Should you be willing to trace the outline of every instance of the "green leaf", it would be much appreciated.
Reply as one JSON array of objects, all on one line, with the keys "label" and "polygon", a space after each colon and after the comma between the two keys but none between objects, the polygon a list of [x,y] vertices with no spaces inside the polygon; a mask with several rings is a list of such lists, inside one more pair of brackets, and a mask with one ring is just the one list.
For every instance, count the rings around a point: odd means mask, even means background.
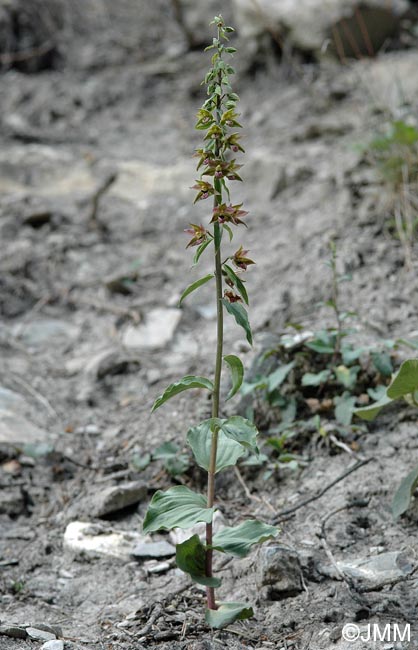
[{"label": "green leaf", "polygon": [[418,465],[402,480],[393,498],[392,505],[392,512],[394,519],[396,519],[406,512],[410,504],[412,496],[418,484]]},{"label": "green leaf", "polygon": [[226,436],[258,454],[257,439],[258,431],[254,424],[248,420],[240,416],[233,416],[225,420],[223,420],[221,424],[221,429]]},{"label": "green leaf", "polygon": [[222,584],[220,578],[207,577],[205,564],[206,558],[206,551],[197,534],[180,544],[176,545],[176,562],[178,567],[184,572],[189,574],[194,581],[199,584],[212,587],[218,587]]},{"label": "green leaf", "polygon": [[143,528],[144,534],[162,529],[170,530],[176,527],[186,529],[191,527],[200,522],[209,523],[212,521],[214,508],[206,508],[206,499],[203,495],[196,493],[184,486],[176,486],[164,492],[158,491],[154,494],[147,511],[143,524]]},{"label": "green leaf", "polygon": [[131,459],[131,464],[135,470],[139,472],[142,471],[150,464],[151,460],[151,454],[147,453],[143,455],[138,453],[139,454],[134,454]]},{"label": "green leaf", "polygon": [[202,254],[207,247],[212,241],[212,239],[208,239],[199,245],[194,256],[193,261],[193,266],[195,266],[198,262]]},{"label": "green leaf", "polygon": [[[215,421],[218,426],[222,421],[210,419],[189,430],[187,436],[187,441],[193,452],[198,465],[207,471],[209,470],[212,439],[212,432]],[[216,473],[227,467],[235,465],[238,459],[245,454],[245,449],[241,444],[227,437],[221,429],[218,433],[216,465]]]},{"label": "green leaf", "polygon": [[227,299],[222,299],[222,301],[227,310],[235,319],[238,325],[242,327],[246,333],[246,337],[249,344],[252,345],[253,341],[251,329],[249,322],[247,313],[244,307],[239,303],[230,303]]},{"label": "green leaf", "polygon": [[196,388],[204,388],[212,392],[214,388],[212,381],[204,377],[192,376],[185,376],[180,380],[168,386],[162,395],[156,399],[150,412],[154,411],[167,401],[176,395],[186,390]]},{"label": "green leaf", "polygon": [[377,371],[382,375],[386,377],[390,377],[393,372],[393,367],[392,362],[390,356],[387,352],[381,352],[379,353],[372,353],[371,355],[373,363]]},{"label": "green leaf", "polygon": [[166,442],[156,448],[152,455],[154,460],[164,460],[171,457],[175,456],[180,450],[178,446],[174,443],[170,442]]},{"label": "green leaf", "polygon": [[237,356],[233,355],[224,355],[224,360],[230,368],[232,381],[232,387],[226,399],[227,402],[230,399],[237,393],[241,386],[243,381],[244,373],[244,367],[241,360]]},{"label": "green leaf", "polygon": [[319,353],[328,354],[334,354],[335,336],[324,330],[320,330],[322,331],[315,332],[315,339],[306,342],[305,346]]},{"label": "green leaf", "polygon": [[305,373],[302,377],[302,386],[318,386],[324,383],[329,379],[332,374],[330,370],[326,369],[318,373]]},{"label": "green leaf", "polygon": [[357,381],[357,376],[361,366],[356,365],[349,368],[343,365],[339,365],[341,366],[336,367],[335,372],[337,380],[347,389],[352,389],[355,385]]},{"label": "green leaf", "polygon": [[168,457],[164,464],[165,468],[170,475],[174,477],[184,474],[188,470],[190,466],[189,457],[185,454],[180,454],[169,458]]},{"label": "green leaf", "polygon": [[294,361],[279,367],[272,373],[267,377],[267,381],[268,391],[272,392],[275,390],[283,383],[290,371],[294,367],[295,363]]},{"label": "green leaf", "polygon": [[233,602],[231,603],[219,603],[218,609],[214,610],[210,609],[206,609],[205,618],[207,624],[212,628],[221,629],[238,620],[244,620],[250,618],[254,615],[253,609],[245,604]]},{"label": "green leaf", "polygon": [[383,408],[394,401],[386,395],[387,391],[385,391],[385,394],[376,402],[366,407],[359,408],[354,410],[354,414],[359,417],[366,421],[370,421],[374,420],[382,408]]},{"label": "green leaf", "polygon": [[390,385],[387,390],[387,394],[389,398],[394,399],[413,393],[418,389],[418,359],[413,359],[403,362],[397,374]]},{"label": "green leaf", "polygon": [[225,224],[223,224],[223,228],[228,232],[229,237],[229,241],[231,242],[233,238],[233,232],[229,225]]},{"label": "green leaf", "polygon": [[205,284],[214,277],[214,274],[209,274],[204,277],[196,281],[187,287],[181,296],[180,300],[179,301],[179,306],[180,306],[184,299],[191,293],[201,286]]},{"label": "green leaf", "polygon": [[229,279],[231,280],[243,299],[248,306],[249,302],[248,295],[245,286],[243,282],[229,265],[225,264],[224,263],[223,268]]},{"label": "green leaf", "polygon": [[226,527],[214,535],[212,547],[219,551],[231,554],[238,557],[245,557],[250,552],[253,545],[261,543],[278,535],[279,531],[277,528],[255,520],[248,520],[237,526],[233,527]]},{"label": "green leaf", "polygon": [[353,414],[355,409],[356,397],[351,396],[349,393],[344,393],[342,396],[334,398],[335,410],[335,416],[337,421],[344,426],[349,426],[351,423]]}]

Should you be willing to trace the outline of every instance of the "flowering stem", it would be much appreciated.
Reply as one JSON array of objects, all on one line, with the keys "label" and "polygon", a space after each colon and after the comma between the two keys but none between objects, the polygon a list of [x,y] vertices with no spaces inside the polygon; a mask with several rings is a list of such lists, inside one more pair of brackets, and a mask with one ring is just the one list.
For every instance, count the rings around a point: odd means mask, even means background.
[{"label": "flowering stem", "polygon": [[[222,233],[220,224],[215,221],[214,226],[215,268],[216,292],[217,324],[217,338],[215,368],[214,385],[212,396],[212,418],[219,418],[220,387],[222,366],[223,340],[223,311],[222,294],[223,286],[222,273],[221,240]],[[214,504],[215,481],[218,435],[218,428],[214,427],[212,432],[211,447],[208,475],[207,496],[207,507],[212,508]],[[213,526],[211,521],[206,526],[206,573],[207,577],[212,577],[213,569],[213,550],[209,548],[212,544]],[[214,183],[215,192],[214,199],[214,208],[222,204],[222,186],[220,181],[215,178]],[[217,609],[215,598],[215,592],[214,587],[207,587],[207,601],[208,609]],[[220,121],[220,110],[221,100],[218,95],[216,110],[217,123]],[[215,156],[219,158],[219,143],[215,150]],[[218,79],[221,86],[222,82],[219,74]]]}]

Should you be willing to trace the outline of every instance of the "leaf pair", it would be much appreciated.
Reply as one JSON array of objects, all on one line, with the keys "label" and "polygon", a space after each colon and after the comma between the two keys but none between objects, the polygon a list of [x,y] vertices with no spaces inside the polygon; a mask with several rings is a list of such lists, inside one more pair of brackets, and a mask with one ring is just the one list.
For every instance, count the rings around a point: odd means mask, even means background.
[{"label": "leaf pair", "polygon": [[[213,393],[214,387],[213,382],[205,377],[195,376],[185,376],[180,380],[169,385],[161,396],[156,399],[151,410],[153,412],[171,398],[189,389],[203,388]],[[231,389],[226,399],[227,400],[231,399],[238,391],[242,384],[244,373],[244,368],[240,359],[234,355],[225,355],[224,360],[229,367],[231,373],[232,385]]]},{"label": "leaf pair", "polygon": [[[210,548],[241,558],[247,557],[254,545],[262,543],[277,536],[279,531],[276,527],[254,520],[248,520],[237,526],[224,528],[213,536],[213,542]],[[212,583],[215,579],[206,577],[205,557],[207,546],[203,545],[197,534],[176,546],[176,561],[179,568],[190,575],[194,581],[200,584],[212,586],[220,586],[220,580],[216,580],[216,584],[208,584],[209,579]]]},{"label": "leaf pair", "polygon": [[249,449],[258,453],[257,442],[257,429],[251,422],[239,416],[234,416],[225,420],[215,418],[209,419],[190,429],[187,435],[187,441],[192,450],[198,465],[207,471],[209,470],[212,443],[214,435],[217,435],[216,473],[229,466],[234,466],[239,458]]}]

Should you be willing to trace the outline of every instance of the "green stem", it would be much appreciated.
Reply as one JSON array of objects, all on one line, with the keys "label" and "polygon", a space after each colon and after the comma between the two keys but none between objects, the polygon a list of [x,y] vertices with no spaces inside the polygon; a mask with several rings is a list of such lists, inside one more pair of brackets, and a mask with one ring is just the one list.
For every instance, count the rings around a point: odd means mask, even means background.
[{"label": "green stem", "polygon": [[[223,341],[223,316],[222,293],[223,284],[222,279],[222,269],[220,244],[215,254],[216,301],[217,303],[217,338],[214,389],[212,396],[212,418],[219,418],[219,408],[220,388],[222,365]],[[207,507],[211,508],[214,504],[216,463],[218,436],[218,428],[214,428],[212,432],[211,449],[208,473],[207,502]],[[206,575],[212,578],[213,564],[213,550],[208,548],[206,552]],[[207,587],[207,603],[209,609],[216,609],[215,596],[215,591],[213,587]],[[208,547],[212,546],[213,526],[212,522],[206,525],[206,544]],[[219,240],[220,234],[220,228],[219,224],[215,223],[215,240]]]},{"label": "green stem", "polygon": [[[223,286],[222,271],[221,242],[222,232],[220,224],[215,220],[214,227],[215,267],[216,291],[217,325],[217,340],[215,365],[214,388],[212,395],[212,418],[219,418],[220,387],[222,368],[223,338],[223,313],[222,294]],[[210,459],[208,473],[207,496],[207,507],[212,508],[214,504],[216,463],[218,438],[218,428],[214,427],[212,433]],[[212,522],[206,525],[206,567],[206,575],[211,578],[213,574],[213,550],[211,549],[213,533],[213,526]],[[220,180],[214,178],[215,193],[214,200],[214,208],[222,203],[222,186]],[[215,591],[213,587],[206,587],[208,609],[217,609],[215,598]],[[217,121],[220,122],[221,99],[218,95],[216,110]],[[214,151],[217,158],[220,154],[219,143]],[[222,78],[219,73],[218,80],[222,86]]]}]

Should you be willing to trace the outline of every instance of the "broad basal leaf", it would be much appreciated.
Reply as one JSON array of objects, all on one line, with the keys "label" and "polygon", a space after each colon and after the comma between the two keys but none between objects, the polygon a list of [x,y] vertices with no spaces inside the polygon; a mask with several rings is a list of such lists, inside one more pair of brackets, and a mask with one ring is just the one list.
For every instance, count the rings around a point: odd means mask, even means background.
[{"label": "broad basal leaf", "polygon": [[206,553],[205,548],[201,542],[197,534],[180,544],[176,545],[176,562],[178,567],[184,572],[189,574],[196,583],[212,587],[219,587],[221,583],[220,578],[207,577],[205,565]]},{"label": "broad basal leaf", "polygon": [[[187,435],[187,441],[193,451],[197,464],[208,472],[209,467],[212,438],[212,432],[214,420],[210,419],[203,422],[199,425],[190,429]],[[229,466],[234,466],[239,458],[246,452],[242,445],[227,437],[223,431],[219,429],[218,436],[216,466],[216,473]],[[223,422],[216,420],[220,424]]]},{"label": "broad basal leaf", "polygon": [[360,408],[354,410],[354,414],[366,421],[370,421],[374,420],[382,408],[392,403],[393,400],[387,396],[386,391],[382,398],[378,401],[366,407]]},{"label": "broad basal leaf", "polygon": [[253,343],[252,333],[248,318],[248,315],[243,305],[238,302],[232,303],[225,299],[222,299],[223,304],[227,310],[235,319],[238,325],[242,327],[246,334],[247,340],[251,346]]},{"label": "broad basal leaf", "polygon": [[232,381],[232,387],[227,397],[226,396],[226,401],[232,398],[238,391],[241,387],[244,375],[244,367],[241,361],[237,356],[233,355],[224,356],[224,360],[230,368]]},{"label": "broad basal leaf", "polygon": [[406,512],[409,507],[413,493],[418,485],[418,465],[402,480],[393,498],[392,505],[392,509],[393,517],[396,519]]},{"label": "broad basal leaf", "polygon": [[203,495],[196,493],[184,486],[176,486],[164,492],[158,490],[154,495],[149,506],[144,520],[143,527],[144,532],[147,533],[163,529],[170,530],[176,527],[186,529],[191,527],[200,522],[209,523],[212,521],[214,508],[206,508],[206,499]]},{"label": "broad basal leaf", "polygon": [[206,609],[205,618],[206,622],[210,627],[220,629],[224,628],[229,625],[238,620],[244,620],[250,618],[254,615],[253,609],[245,604],[233,602],[231,603],[219,603],[218,610]]},{"label": "broad basal leaf", "polygon": [[280,386],[286,378],[290,371],[294,366],[296,362],[291,362],[281,366],[277,368],[274,372],[269,375],[267,379],[268,385],[268,391],[272,392]]},{"label": "broad basal leaf", "polygon": [[258,430],[252,422],[240,416],[232,416],[226,420],[222,420],[221,429],[226,436],[258,454],[257,441]]},{"label": "broad basal leaf", "polygon": [[387,390],[387,395],[389,398],[394,399],[414,393],[418,388],[418,359],[413,359],[403,362],[397,374],[391,383]]},{"label": "broad basal leaf", "polygon": [[179,306],[180,306],[184,299],[190,294],[194,291],[201,286],[205,284],[215,276],[213,274],[209,274],[196,281],[187,287],[181,296],[180,300],[179,301]]},{"label": "broad basal leaf", "polygon": [[237,526],[233,527],[227,527],[214,535],[213,540],[213,547],[220,551],[234,555],[238,557],[245,557],[251,550],[252,546],[263,542],[278,535],[279,531],[276,527],[272,526],[253,520],[248,520]]},{"label": "broad basal leaf", "polygon": [[162,395],[156,399],[152,408],[152,412],[154,411],[167,401],[176,395],[186,390],[196,388],[204,388],[212,392],[214,388],[212,381],[204,377],[192,376],[185,376],[180,380],[168,386]]}]

